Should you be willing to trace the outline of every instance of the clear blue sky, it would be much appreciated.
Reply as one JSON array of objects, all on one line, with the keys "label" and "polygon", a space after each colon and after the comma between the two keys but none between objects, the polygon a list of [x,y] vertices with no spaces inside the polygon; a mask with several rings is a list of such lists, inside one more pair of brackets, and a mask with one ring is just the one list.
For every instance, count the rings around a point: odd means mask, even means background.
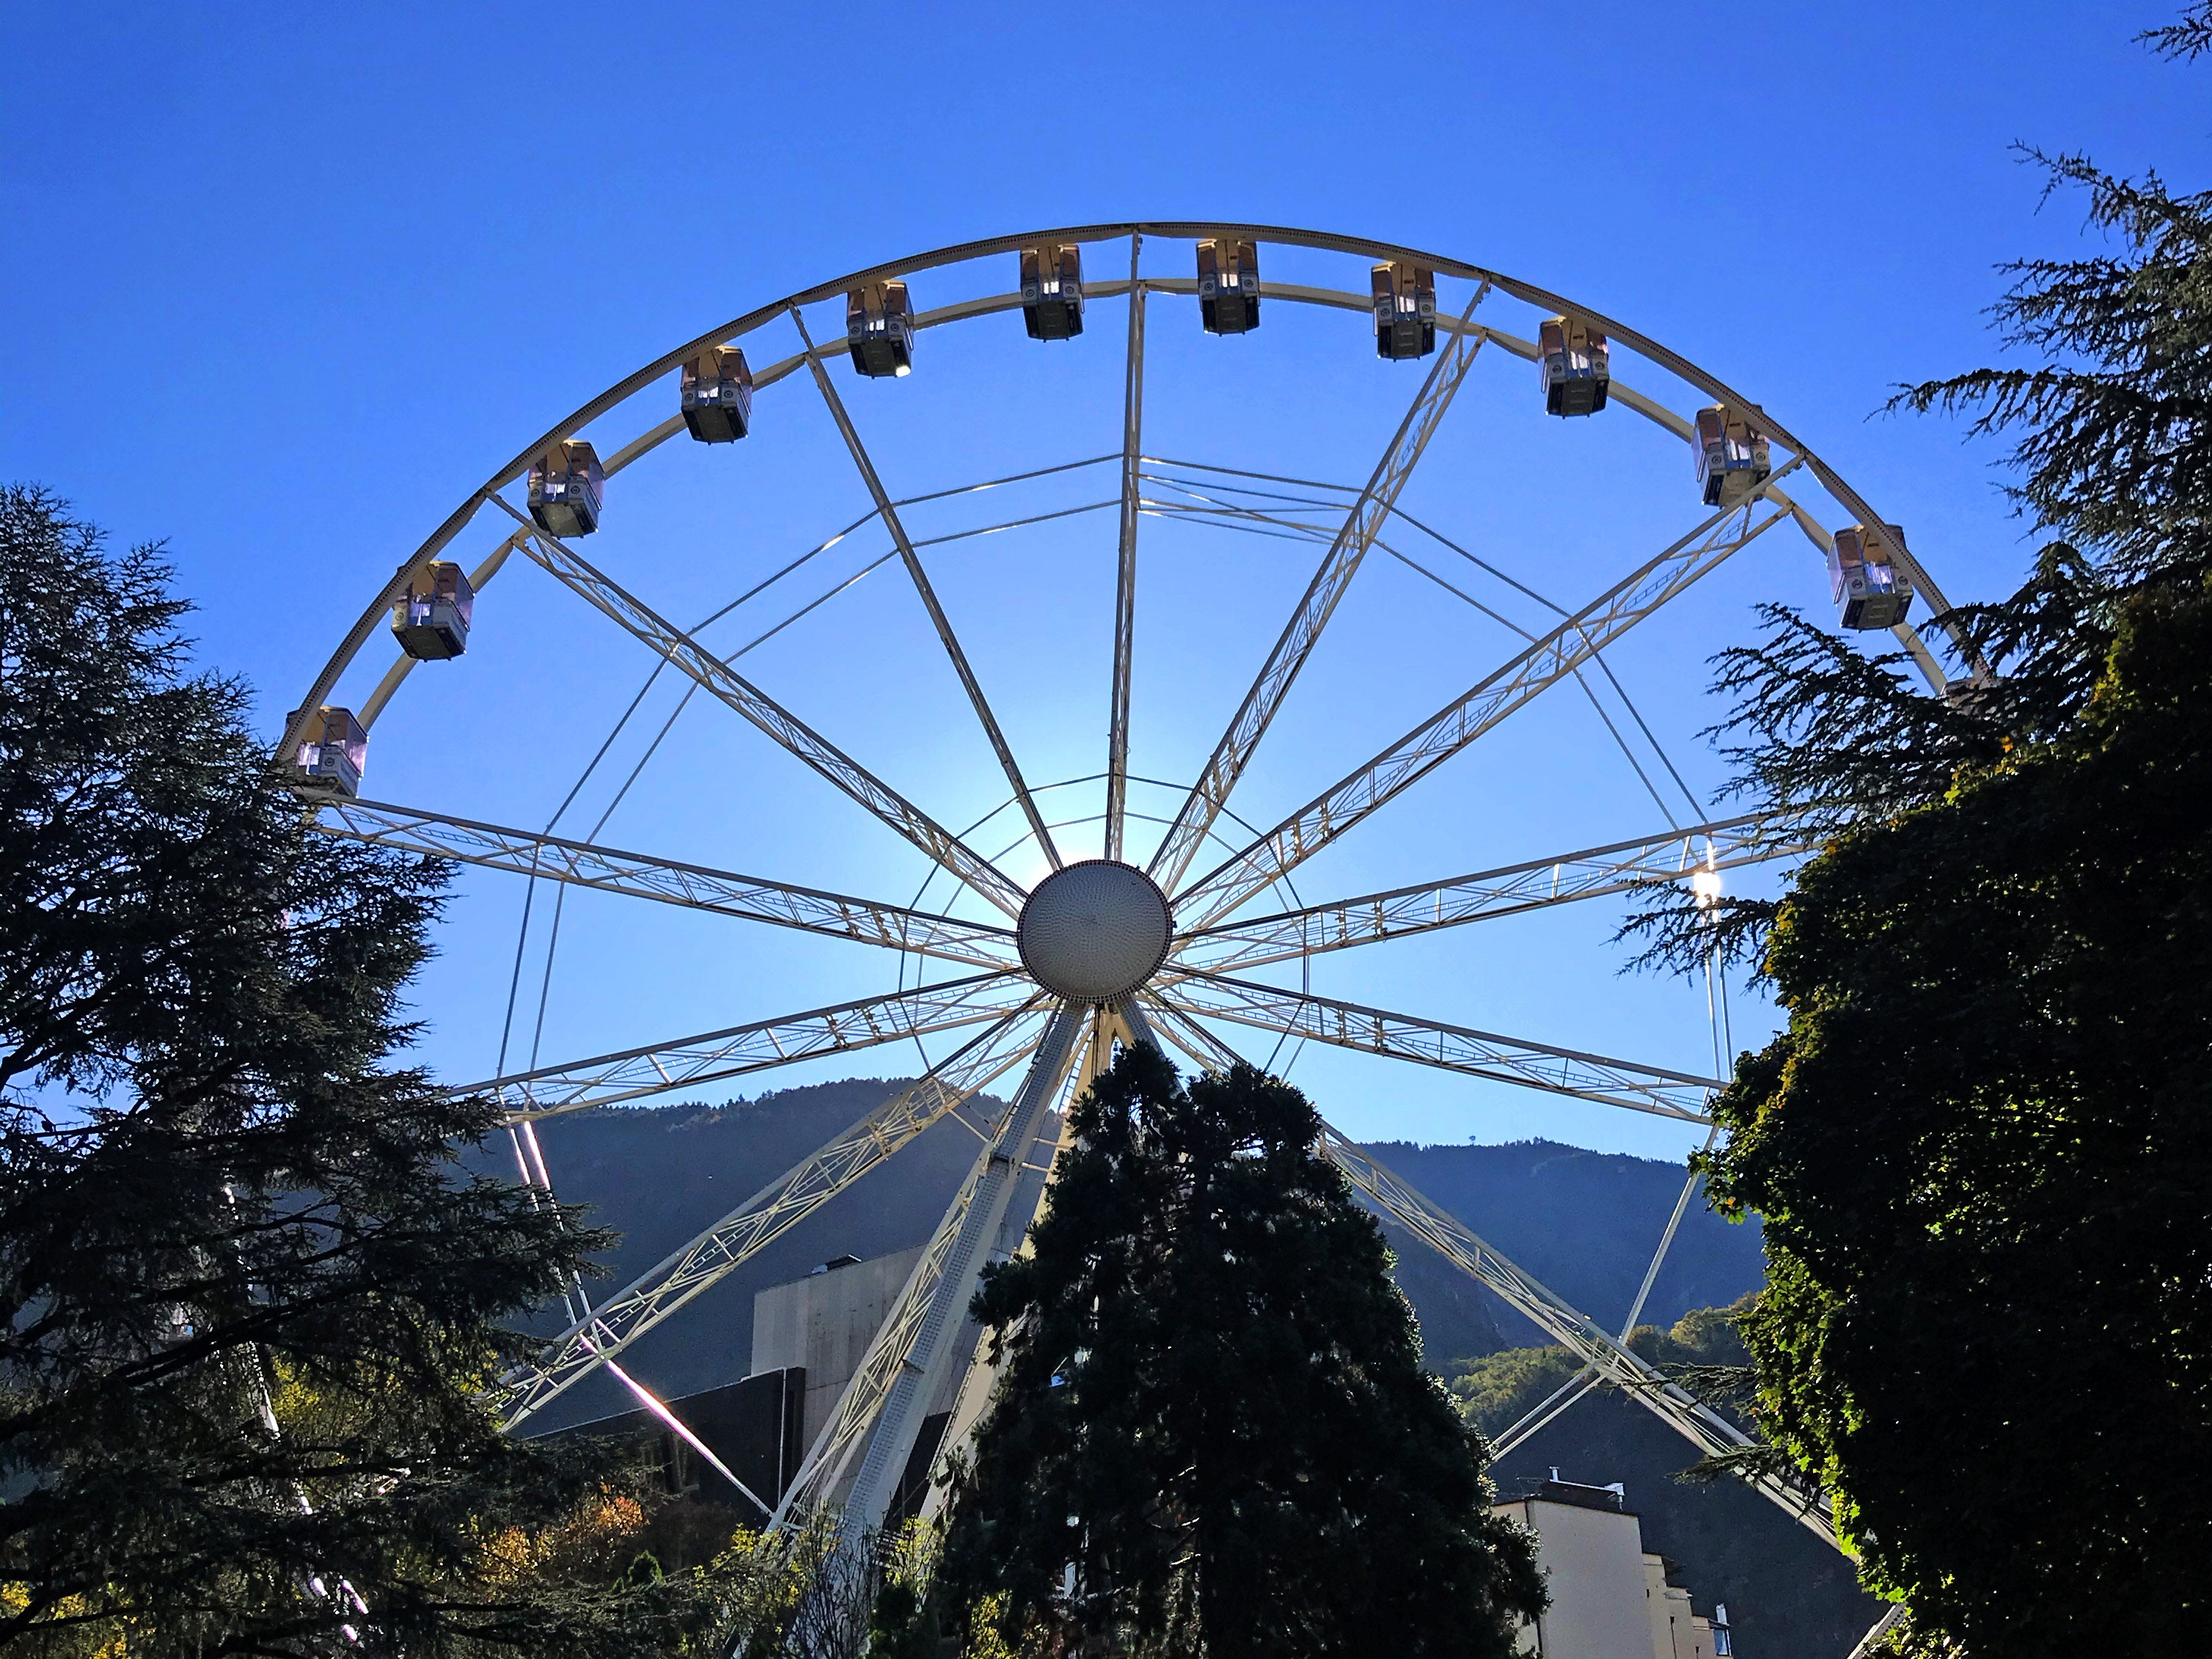
[{"label": "clear blue sky", "polygon": [[[2143,6],[900,9],[17,5],[9,11],[0,377],[0,474],[52,485],[124,542],[167,538],[206,661],[250,677],[270,731],[383,577],[455,504],[541,428],[645,361],[752,305],[879,258],[1033,225],[1208,217],[1324,227],[1437,249],[1559,289],[1661,338],[1781,414],[1894,520],[1956,599],[1990,595],[2027,556],[1984,449],[1934,421],[1868,419],[1893,383],[1983,362],[1996,261],[2081,247],[2076,201],[2036,209],[2040,180],[2007,154],[2020,139],[2203,188],[2212,107],[2203,72],[2160,65],[2129,39],[2168,10]],[[464,663],[419,672],[377,732],[368,794],[540,825],[643,675],[646,658],[519,561],[482,602],[478,646]],[[1483,362],[1406,501],[1559,598],[1582,600],[1698,518],[1686,457],[1618,409],[1570,435],[1530,415],[1531,370]],[[812,392],[795,380],[762,395],[762,429],[735,454],[672,446],[609,485],[609,526],[585,549],[678,620],[694,621],[863,510]],[[1160,301],[1155,448],[1359,483],[1419,377],[1364,350],[1355,317],[1274,314],[1252,341],[1201,341],[1188,301]],[[913,381],[842,386],[898,494],[1115,447],[1122,307],[1112,301],[1073,347],[1031,347],[1009,319],[925,337]],[[587,903],[571,908],[546,1024],[547,1060],[860,995],[890,985],[895,966],[863,951],[717,921]],[[1310,899],[1547,854],[1655,828],[1656,814],[1583,702],[1563,688],[1392,811],[1389,832],[1310,873]],[[1707,1046],[1700,995],[1613,975],[1610,915],[1481,926],[1451,941],[1347,954],[1316,975],[1317,988],[1475,1025],[1694,1067]],[[1109,514],[933,556],[939,584],[1034,780],[1097,769],[1113,523]],[[718,711],[695,707],[604,835],[610,842],[902,900],[921,876],[914,858]],[[985,810],[996,777],[895,569],[750,659],[763,684],[949,821]],[[1501,659],[1510,639],[1407,570],[1370,562],[1237,805],[1269,821]],[[1136,766],[1188,778],[1312,568],[1305,549],[1147,526]],[[1675,1157],[1684,1135],[1653,1121],[1310,1050],[1295,1074],[1354,1133],[1492,1140],[1531,1134]],[[1697,789],[1721,775],[1703,744],[1705,656],[1744,633],[1756,599],[1825,604],[1818,562],[1781,532],[1617,653],[1622,676]],[[428,1059],[458,1080],[495,1060],[520,886],[466,879],[422,995]],[[915,288],[922,305],[980,289],[974,276]],[[1284,262],[1291,275],[1358,286],[1358,271]],[[1740,1041],[1771,1018],[1739,994]],[[609,443],[661,417],[664,388]]]}]

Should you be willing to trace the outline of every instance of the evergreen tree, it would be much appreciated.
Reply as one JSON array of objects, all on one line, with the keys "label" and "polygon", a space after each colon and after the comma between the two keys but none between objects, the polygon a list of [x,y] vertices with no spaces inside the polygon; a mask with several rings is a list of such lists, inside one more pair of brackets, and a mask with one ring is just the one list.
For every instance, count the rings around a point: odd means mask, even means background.
[{"label": "evergreen tree", "polygon": [[63,1654],[465,1653],[487,1651],[664,1652],[720,1621],[718,1580],[697,1574],[625,1582],[634,1494],[599,1452],[550,1450],[502,1437],[478,1396],[514,1345],[496,1323],[549,1297],[605,1239],[513,1187],[460,1175],[450,1156],[496,1125],[490,1102],[451,1098],[393,1059],[411,1036],[400,993],[427,953],[445,869],[313,834],[243,723],[246,694],[235,681],[190,674],[158,549],[116,556],[41,489],[0,490],[0,1646]]},{"label": "evergreen tree", "polygon": [[957,1475],[933,1601],[945,1618],[1024,1653],[1115,1652],[1207,1656],[1502,1656],[1545,1599],[1528,1535],[1488,1512],[1484,1448],[1421,1365],[1417,1329],[1389,1278],[1382,1233],[1318,1148],[1320,1121],[1301,1093],[1247,1067],[1183,1085],[1155,1049],[1129,1049],[1073,1109],[1074,1149],[1063,1156],[1030,1254],[991,1269],[975,1303],[1001,1369],[998,1394],[977,1431],[973,1467]]},{"label": "evergreen tree", "polygon": [[[1790,1016],[1785,1033],[1739,1066],[1716,1110],[1730,1137],[1705,1164],[1717,1206],[1764,1220],[1768,1285],[1742,1326],[1753,1361],[1757,1414],[1788,1458],[1828,1491],[1870,1586],[1906,1601],[1925,1650],[1993,1655],[2193,1651],[2212,1622],[2212,839],[2203,804],[2212,797],[2212,198],[2106,175],[2082,156],[2025,152],[2057,188],[2087,191],[2089,223],[2120,246],[2096,258],[2021,263],[1995,313],[2006,341],[2043,360],[1906,388],[1900,406],[1973,411],[1973,431],[2011,436],[2021,510],[2055,538],[2009,599],[1959,613],[1973,640],[1962,696],[1923,696],[1897,656],[1867,657],[1805,619],[1776,610],[1765,645],[1724,654],[1721,683],[1743,698],[1730,732],[1753,800],[1799,812],[1825,842],[1779,903],[1658,904],[1636,921],[1650,960],[1687,965],[1714,947],[1755,956]],[[2212,6],[2201,3],[2150,43],[2184,59],[2212,46]]]}]

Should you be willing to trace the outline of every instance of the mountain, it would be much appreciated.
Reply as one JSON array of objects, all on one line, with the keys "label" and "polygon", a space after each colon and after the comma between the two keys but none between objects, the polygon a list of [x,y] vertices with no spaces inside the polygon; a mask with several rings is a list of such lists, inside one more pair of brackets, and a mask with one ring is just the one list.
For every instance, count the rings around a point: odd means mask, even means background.
[{"label": "mountain", "polygon": [[[558,1196],[592,1206],[593,1221],[623,1235],[593,1291],[595,1301],[651,1267],[905,1085],[906,1079],[854,1079],[705,1106],[596,1109],[542,1121],[537,1128]],[[1683,1182],[1678,1166],[1536,1141],[1499,1146],[1378,1146],[1370,1151],[1509,1256],[1601,1321],[1623,1317]],[[753,1293],[842,1254],[867,1258],[925,1241],[977,1154],[976,1134],[946,1119],[633,1346],[625,1365],[666,1397],[735,1381],[749,1369]],[[1408,1236],[1389,1228],[1401,1285],[1421,1319],[1425,1355],[1439,1372],[1455,1359],[1542,1340],[1514,1313]],[[1723,1224],[1693,1200],[1643,1319],[1665,1325],[1692,1308],[1725,1304],[1760,1282],[1757,1231]],[[544,1430],[628,1408],[631,1401],[608,1378],[593,1376],[554,1401],[532,1423]],[[514,1173],[502,1141],[473,1160],[484,1168]]]},{"label": "mountain", "polygon": [[[1681,1165],[1534,1140],[1492,1146],[1424,1146],[1382,1142],[1366,1150],[1571,1304],[1615,1330],[1625,1319],[1686,1178]],[[1693,1195],[1639,1322],[1668,1325],[1692,1309],[1726,1305],[1763,1282],[1763,1261],[1757,1226],[1725,1224]],[[1498,1316],[1514,1346],[1545,1341],[1541,1334],[1500,1306]],[[1441,1348],[1427,1344],[1432,1363],[1489,1350]],[[1407,1291],[1419,1310],[1422,1300],[1409,1284]]]}]

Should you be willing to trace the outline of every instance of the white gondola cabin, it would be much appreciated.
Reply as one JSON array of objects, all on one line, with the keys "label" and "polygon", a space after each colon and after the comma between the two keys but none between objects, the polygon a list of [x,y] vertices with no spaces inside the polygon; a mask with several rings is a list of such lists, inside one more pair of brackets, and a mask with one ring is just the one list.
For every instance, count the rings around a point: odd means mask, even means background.
[{"label": "white gondola cabin", "polygon": [[532,520],[547,533],[564,538],[587,534],[597,529],[601,512],[604,471],[592,444],[581,439],[559,441],[530,466],[528,477],[528,507]]},{"label": "white gondola cabin", "polygon": [[868,283],[848,294],[848,345],[852,362],[860,374],[872,377],[905,377],[912,369],[913,325],[906,283],[895,279]]},{"label": "white gondola cabin", "polygon": [[1419,359],[1435,349],[1437,305],[1433,270],[1398,261],[1391,261],[1374,265],[1370,277],[1377,356],[1388,360]]},{"label": "white gondola cabin", "polygon": [[1728,405],[1716,404],[1698,411],[1692,437],[1696,475],[1705,506],[1726,508],[1740,506],[1771,473],[1768,439],[1752,427],[1743,412]]},{"label": "white gondola cabin", "polygon": [[1024,249],[1020,255],[1020,289],[1025,328],[1030,337],[1041,340],[1068,339],[1082,334],[1084,325],[1084,304],[1079,247],[1073,246]]},{"label": "white gondola cabin", "polygon": [[1237,334],[1256,329],[1260,321],[1260,290],[1256,249],[1253,242],[1210,239],[1198,242],[1196,252],[1198,289],[1203,326],[1207,333]]},{"label": "white gondola cabin", "polygon": [[441,561],[432,562],[412,576],[408,592],[392,608],[392,630],[404,652],[411,658],[426,660],[448,659],[464,654],[472,617],[473,592],[459,565]]},{"label": "white gondola cabin", "polygon": [[1883,629],[1903,623],[1910,611],[1914,592],[1908,573],[1893,561],[1893,551],[1905,549],[1901,526],[1886,526],[1887,540],[1870,535],[1863,525],[1837,531],[1828,557],[1832,593],[1843,627],[1856,629]]},{"label": "white gondola cabin", "polygon": [[1546,320],[1540,325],[1538,365],[1547,413],[1562,417],[1587,416],[1605,409],[1609,396],[1609,351],[1606,335],[1577,319],[1562,316]]},{"label": "white gondola cabin", "polygon": [[708,443],[730,442],[744,437],[749,430],[753,380],[742,349],[713,347],[682,366],[680,381],[680,411],[693,439]]},{"label": "white gondola cabin", "polygon": [[349,800],[357,797],[365,764],[367,733],[349,709],[325,707],[319,708],[307,726],[295,759],[295,769],[302,781]]}]

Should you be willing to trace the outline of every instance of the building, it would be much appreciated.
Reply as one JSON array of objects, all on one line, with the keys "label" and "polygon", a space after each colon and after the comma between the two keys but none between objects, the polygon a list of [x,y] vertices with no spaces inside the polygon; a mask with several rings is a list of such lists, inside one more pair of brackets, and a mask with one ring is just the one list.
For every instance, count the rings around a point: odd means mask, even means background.
[{"label": "building", "polygon": [[1730,1659],[1732,1650],[1725,1606],[1714,1606],[1710,1616],[1693,1611],[1690,1592],[1674,1582],[1673,1564],[1644,1548],[1639,1518],[1626,1506],[1622,1485],[1599,1486],[1561,1480],[1556,1468],[1528,1494],[1499,1501],[1492,1509],[1529,1527],[1537,1534],[1539,1563],[1553,1599],[1548,1610],[1522,1631],[1518,1650],[1547,1659]]},{"label": "building", "polygon": [[[742,1381],[667,1401],[669,1411],[713,1451],[747,1491],[772,1507],[789,1486],[905,1285],[925,1247],[918,1246],[866,1261],[852,1255],[836,1256],[800,1278],[756,1293],[750,1372]],[[638,1439],[641,1455],[657,1460],[668,1491],[714,1498],[750,1511],[754,1504],[649,1409],[643,1407],[578,1425],[561,1433]],[[890,1513],[895,1520],[916,1513],[960,1383],[957,1370],[925,1419]],[[970,1322],[959,1333],[960,1352],[970,1348],[979,1334]]]}]

